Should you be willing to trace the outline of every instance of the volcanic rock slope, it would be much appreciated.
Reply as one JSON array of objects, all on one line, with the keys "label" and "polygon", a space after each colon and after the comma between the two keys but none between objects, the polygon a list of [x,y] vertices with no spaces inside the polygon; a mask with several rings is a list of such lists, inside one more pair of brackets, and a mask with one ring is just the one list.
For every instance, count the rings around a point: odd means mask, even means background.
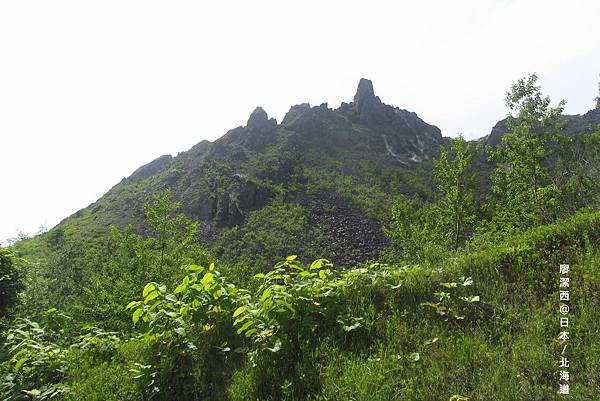
[{"label": "volcanic rock slope", "polygon": [[[352,102],[333,110],[325,104],[313,107],[306,103],[293,106],[280,124],[258,106],[251,114],[246,126],[234,128],[214,142],[203,141],[175,157],[165,155],[141,167],[114,187],[98,201],[64,220],[60,226],[81,226],[102,232],[111,224],[119,226],[131,223],[141,231],[145,231],[143,206],[153,194],[169,189],[173,200],[181,203],[183,212],[202,223],[199,240],[210,247],[217,246],[216,253],[234,258],[244,254],[248,241],[260,242],[255,232],[270,232],[290,247],[274,250],[268,239],[257,248],[270,263],[273,258],[303,252],[307,255],[329,257],[339,264],[352,264],[376,257],[388,242],[381,228],[386,219],[391,199],[398,193],[429,195],[431,162],[442,144],[447,142],[438,128],[425,122],[414,113],[384,104],[375,94],[370,80],[361,79]],[[284,236],[298,236],[298,230],[308,234],[300,251],[296,240]],[[282,210],[295,213],[278,218]],[[287,229],[282,224],[293,226]]]}]

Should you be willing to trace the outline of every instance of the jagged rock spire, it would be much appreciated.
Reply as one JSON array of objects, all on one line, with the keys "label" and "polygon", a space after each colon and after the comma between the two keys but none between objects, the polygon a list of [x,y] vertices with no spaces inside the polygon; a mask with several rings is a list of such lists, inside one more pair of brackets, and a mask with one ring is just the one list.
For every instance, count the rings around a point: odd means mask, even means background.
[{"label": "jagged rock spire", "polygon": [[375,96],[372,82],[369,79],[361,78],[358,86],[357,91],[354,97],[354,106],[356,113],[361,114],[367,110],[374,104],[380,103],[379,98]]},{"label": "jagged rock spire", "polygon": [[264,125],[268,120],[268,116],[266,112],[260,107],[256,107],[254,111],[251,114],[247,122],[247,127],[250,128],[260,127]]}]

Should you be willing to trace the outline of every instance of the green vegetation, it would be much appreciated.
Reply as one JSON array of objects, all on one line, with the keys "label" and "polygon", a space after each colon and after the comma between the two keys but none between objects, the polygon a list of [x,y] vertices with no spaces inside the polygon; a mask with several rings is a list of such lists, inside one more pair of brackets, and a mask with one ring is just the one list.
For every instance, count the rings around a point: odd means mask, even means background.
[{"label": "green vegetation", "polygon": [[[570,263],[572,328],[569,349],[572,401],[598,399],[600,376],[600,298],[600,185],[596,179],[600,162],[598,150],[599,131],[563,138],[556,136],[561,106],[552,109],[532,76],[515,84],[507,96],[507,104],[518,113],[509,122],[510,129],[498,147],[486,152],[495,163],[490,188],[477,188],[482,179],[480,152],[460,136],[441,149],[428,172],[391,168],[378,160],[370,164],[360,161],[354,148],[339,150],[342,157],[308,156],[322,159],[323,172],[313,165],[297,166],[291,153],[267,147],[261,156],[251,155],[246,174],[275,194],[265,206],[249,212],[242,224],[220,229],[209,249],[198,243],[199,223],[183,214],[169,189],[151,197],[142,208],[145,220],[137,226],[112,227],[108,235],[87,221],[95,218],[87,211],[41,236],[15,245],[16,252],[30,260],[25,270],[12,249],[0,249],[0,314],[2,325],[0,360],[0,398],[7,401],[26,400],[233,400],[386,400],[539,400],[556,398],[561,344],[558,338],[559,264]],[[314,223],[307,204],[323,194],[332,194],[383,221],[391,243],[379,260],[340,267],[332,262],[334,238]],[[231,164],[219,160],[198,173],[215,206],[232,198]],[[149,177],[111,191],[110,196],[136,200],[130,191],[153,180]],[[323,214],[333,213],[347,204],[323,203]],[[347,136],[365,134],[353,125]],[[105,199],[93,207],[109,207]]]},{"label": "green vegetation", "polygon": [[465,141],[460,134],[458,138],[452,138],[451,149],[454,154],[452,158],[448,150],[443,149],[435,165],[435,178],[439,191],[443,194],[440,203],[440,213],[437,218],[443,220],[441,224],[447,234],[451,236],[453,248],[458,248],[468,237],[468,233],[472,232],[475,218],[473,201],[474,175],[471,167],[475,157],[473,145]]},{"label": "green vegetation", "polygon": [[246,270],[246,274],[261,271],[295,251],[309,258],[316,258],[315,250],[320,249],[323,256],[326,251],[328,245],[321,230],[309,224],[306,209],[296,204],[285,203],[281,197],[277,197],[272,203],[259,210],[251,212],[246,223],[242,226],[236,226],[224,229],[213,247],[215,253],[225,260],[235,261]]},{"label": "green vegetation", "polygon": [[23,290],[22,273],[15,264],[15,256],[13,251],[9,248],[0,248],[0,319],[16,304],[18,291]]},{"label": "green vegetation", "polygon": [[517,116],[508,118],[509,132],[503,136],[501,145],[491,152],[493,160],[499,164],[493,175],[493,189],[498,198],[495,219],[500,226],[527,227],[533,224],[551,221],[557,188],[551,182],[545,163],[552,157],[554,150],[551,143],[556,141],[561,125],[561,117],[564,101],[555,108],[550,107],[550,98],[542,96],[540,88],[535,85],[538,77],[534,74],[527,79],[520,79],[507,94],[506,103],[511,110],[517,112]]}]

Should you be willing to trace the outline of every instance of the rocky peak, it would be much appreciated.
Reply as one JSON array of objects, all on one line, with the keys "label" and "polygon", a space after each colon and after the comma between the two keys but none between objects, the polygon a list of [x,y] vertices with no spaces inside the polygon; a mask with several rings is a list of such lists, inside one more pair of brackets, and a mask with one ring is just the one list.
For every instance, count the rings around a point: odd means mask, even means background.
[{"label": "rocky peak", "polygon": [[247,129],[257,128],[261,128],[267,124],[269,120],[266,112],[260,107],[256,107],[254,111],[251,114],[247,122]]},{"label": "rocky peak", "polygon": [[122,182],[133,182],[140,181],[163,170],[166,166],[170,164],[173,159],[173,157],[169,154],[159,157],[147,164],[136,169],[128,178],[124,178]]},{"label": "rocky peak", "polygon": [[257,150],[261,149],[273,140],[273,136],[277,127],[277,121],[273,118],[269,118],[266,112],[261,107],[257,107],[251,114],[248,120],[246,127],[241,131],[242,135],[242,141],[245,146],[250,149]]},{"label": "rocky peak", "polygon": [[282,121],[282,125],[287,126],[291,125],[306,112],[310,111],[311,107],[309,103],[303,103],[291,107],[284,117]]},{"label": "rocky peak", "polygon": [[372,108],[372,106],[381,103],[380,99],[376,96],[375,96],[372,82],[369,80],[362,77],[358,85],[357,91],[354,97],[354,109],[358,114],[362,114]]}]

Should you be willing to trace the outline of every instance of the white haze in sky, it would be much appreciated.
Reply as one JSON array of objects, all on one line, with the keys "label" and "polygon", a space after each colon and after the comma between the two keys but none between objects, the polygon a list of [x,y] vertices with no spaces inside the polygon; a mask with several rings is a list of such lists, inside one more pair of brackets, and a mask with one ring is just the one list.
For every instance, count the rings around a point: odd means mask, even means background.
[{"label": "white haze in sky", "polygon": [[505,0],[439,1],[173,1],[19,1],[0,1],[0,239],[14,236],[18,230],[31,234],[42,224],[50,228],[62,219],[93,202],[135,169],[161,155],[184,151],[203,139],[214,140],[231,128],[245,124],[250,113],[258,104],[280,122],[291,105],[306,102],[317,105],[328,101],[330,108],[351,101],[360,77],[370,78],[381,101],[415,112],[428,123],[437,125],[447,137],[462,132],[468,139],[487,135],[494,124],[508,113],[503,101],[506,90],[519,78],[537,71],[543,91],[555,101],[566,99],[566,113],[581,114],[592,108],[600,73],[600,1]]}]

